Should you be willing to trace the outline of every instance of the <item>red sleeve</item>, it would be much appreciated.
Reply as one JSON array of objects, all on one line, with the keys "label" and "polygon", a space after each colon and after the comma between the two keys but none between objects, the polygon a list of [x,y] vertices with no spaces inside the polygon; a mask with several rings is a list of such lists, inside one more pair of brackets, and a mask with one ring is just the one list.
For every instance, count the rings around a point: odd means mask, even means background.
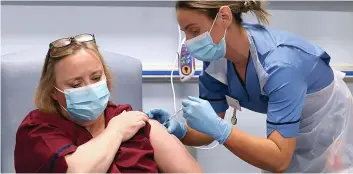
[{"label": "red sleeve", "polygon": [[[115,165],[110,168],[108,172],[117,172],[116,170],[123,173],[139,173],[143,172],[150,173],[158,173],[157,165],[154,159],[154,150],[151,143],[149,138],[151,126],[148,122],[144,127],[139,130],[133,137],[126,142],[122,143],[115,157],[114,162]],[[112,107],[108,107],[109,114],[111,118],[118,115],[125,110],[126,111],[131,111],[132,109],[130,105],[119,105],[114,107],[114,105],[109,105]]]},{"label": "red sleeve", "polygon": [[152,146],[149,138],[150,128],[151,128],[150,124],[146,124],[146,126],[138,131],[136,135],[129,140],[123,143],[120,147],[118,151],[117,155],[115,159],[115,164],[122,173],[139,173],[143,172],[150,173],[158,173],[157,165],[154,159],[154,150]]},{"label": "red sleeve", "polygon": [[38,124],[33,124],[28,121],[24,120],[24,121],[19,128],[16,135],[16,142],[14,154],[15,165],[15,169],[17,173],[66,173],[68,167],[64,156],[75,151],[77,147],[73,143],[72,141],[66,133],[55,127],[46,123]]}]

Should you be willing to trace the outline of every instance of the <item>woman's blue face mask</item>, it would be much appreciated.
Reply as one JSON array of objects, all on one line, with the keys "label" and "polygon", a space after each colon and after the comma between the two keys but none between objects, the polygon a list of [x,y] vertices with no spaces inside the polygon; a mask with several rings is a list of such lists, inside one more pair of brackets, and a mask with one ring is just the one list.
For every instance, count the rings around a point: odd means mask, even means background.
[{"label": "woman's blue face mask", "polygon": [[69,114],[72,119],[80,123],[87,123],[95,120],[103,113],[107,106],[108,100],[109,102],[110,93],[108,89],[106,80],[105,78],[100,81],[96,83],[86,86],[78,88],[67,89],[62,91],[55,87],[59,91],[65,94],[66,103],[67,107],[65,108],[62,106]]},{"label": "woman's blue face mask", "polygon": [[214,20],[210,30],[200,35],[189,40],[185,41],[185,44],[188,50],[188,51],[191,55],[192,56],[201,61],[205,61],[209,62],[218,60],[225,57],[226,51],[226,44],[225,40],[226,30],[223,37],[219,43],[215,45],[210,34],[216,20],[217,20],[218,15],[217,13],[215,20]]}]

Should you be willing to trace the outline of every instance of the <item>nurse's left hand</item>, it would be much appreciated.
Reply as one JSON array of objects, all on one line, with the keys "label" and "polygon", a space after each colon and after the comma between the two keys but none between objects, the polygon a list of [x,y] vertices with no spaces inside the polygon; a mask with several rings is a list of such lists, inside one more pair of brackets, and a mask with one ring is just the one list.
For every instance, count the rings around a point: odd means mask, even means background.
[{"label": "nurse's left hand", "polygon": [[198,98],[189,96],[188,99],[183,100],[182,104],[184,113],[183,115],[186,120],[188,125],[195,130],[206,134],[210,136],[221,144],[222,144],[226,141],[230,134],[232,129],[232,125],[225,120],[221,119],[214,110],[209,102],[205,100]]}]

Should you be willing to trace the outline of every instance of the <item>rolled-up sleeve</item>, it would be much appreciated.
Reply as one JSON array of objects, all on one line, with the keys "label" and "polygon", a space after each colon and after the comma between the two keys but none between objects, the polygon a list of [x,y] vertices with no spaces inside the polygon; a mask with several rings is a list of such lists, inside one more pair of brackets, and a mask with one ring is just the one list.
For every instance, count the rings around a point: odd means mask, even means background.
[{"label": "rolled-up sleeve", "polygon": [[[224,84],[215,79],[211,76],[205,72],[203,72],[203,73],[199,78],[199,97],[202,99],[209,101],[216,113],[221,113],[226,111],[229,107],[226,100],[226,97],[225,97],[228,93],[228,87]],[[203,67],[204,71],[210,63],[204,63]]]},{"label": "rolled-up sleeve", "polygon": [[[299,131],[299,124],[302,111],[304,105],[304,101],[307,90],[307,86],[303,75],[300,70],[290,64],[281,62],[273,62],[273,66],[269,67],[267,71],[269,75],[269,78],[264,88],[269,97],[268,109],[267,118],[267,137],[275,130],[279,132],[283,137],[288,138],[294,137],[298,135]],[[275,56],[281,55],[286,56],[295,56],[295,53],[291,52],[286,52],[289,51],[284,49],[278,51]]]},{"label": "rolled-up sleeve", "polygon": [[16,137],[16,143],[14,155],[15,161],[15,168],[17,173],[66,173],[68,166],[65,159],[65,155],[69,154],[74,152],[77,148],[64,132],[59,129],[54,127],[47,124],[40,125],[23,125],[18,129]]}]

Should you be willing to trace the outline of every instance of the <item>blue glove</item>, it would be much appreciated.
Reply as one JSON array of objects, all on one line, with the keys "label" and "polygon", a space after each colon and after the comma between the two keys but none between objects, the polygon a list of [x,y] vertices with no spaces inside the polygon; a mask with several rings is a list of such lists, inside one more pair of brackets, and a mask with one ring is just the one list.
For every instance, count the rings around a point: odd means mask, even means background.
[{"label": "blue glove", "polygon": [[192,128],[198,131],[208,135],[219,142],[220,144],[224,144],[224,143],[228,138],[230,134],[232,129],[232,125],[218,116],[208,101],[198,98],[189,96],[188,99],[183,100],[182,104],[184,113],[183,115],[186,120],[188,125]]},{"label": "blue glove", "polygon": [[159,123],[163,124],[170,116],[170,115],[166,110],[162,109],[151,109],[150,111],[145,114],[148,115],[150,119],[154,119],[158,121]]},{"label": "blue glove", "polygon": [[[165,126],[170,134],[176,135],[175,136],[179,139],[183,139],[187,132],[187,129],[185,125],[173,119],[171,119],[171,120],[167,122]],[[146,113],[149,117],[149,118],[154,119],[161,123],[162,125],[170,116],[170,114],[166,111],[162,109],[153,109]]]},{"label": "blue glove", "polygon": [[187,130],[186,126],[182,123],[180,123],[180,122],[173,119],[170,120],[170,121],[166,123],[165,127],[166,127],[169,133],[174,135],[180,140],[184,138],[187,132]]}]

